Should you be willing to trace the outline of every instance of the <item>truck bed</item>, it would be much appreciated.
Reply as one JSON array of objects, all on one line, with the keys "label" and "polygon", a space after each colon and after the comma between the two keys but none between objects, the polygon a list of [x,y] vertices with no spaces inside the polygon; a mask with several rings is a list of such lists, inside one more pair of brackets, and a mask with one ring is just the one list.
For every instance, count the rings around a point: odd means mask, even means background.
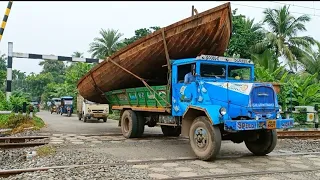
[{"label": "truck bed", "polygon": [[134,109],[140,111],[153,111],[162,112],[160,111],[166,112],[170,109],[171,99],[171,95],[169,91],[169,88],[166,84],[161,86],[150,86],[154,90],[149,90],[149,88],[145,87],[132,88],[110,91],[105,93],[106,97],[113,109],[122,109],[129,108]]}]

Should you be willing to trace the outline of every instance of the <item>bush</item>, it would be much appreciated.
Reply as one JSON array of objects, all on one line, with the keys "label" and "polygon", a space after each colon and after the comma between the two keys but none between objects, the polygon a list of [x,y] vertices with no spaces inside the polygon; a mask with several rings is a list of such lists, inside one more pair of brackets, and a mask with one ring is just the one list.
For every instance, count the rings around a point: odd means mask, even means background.
[{"label": "bush", "polygon": [[9,128],[15,128],[23,124],[31,121],[33,119],[27,115],[17,114],[19,115],[11,114],[8,119],[6,123],[6,126]]}]

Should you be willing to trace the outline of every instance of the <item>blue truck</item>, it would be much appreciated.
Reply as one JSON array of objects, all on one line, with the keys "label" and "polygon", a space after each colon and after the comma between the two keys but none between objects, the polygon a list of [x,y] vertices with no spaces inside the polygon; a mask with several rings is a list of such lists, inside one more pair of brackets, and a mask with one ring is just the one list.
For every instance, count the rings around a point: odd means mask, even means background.
[{"label": "blue truck", "polygon": [[240,143],[244,142],[247,148],[255,155],[265,155],[273,151],[277,143],[277,133],[276,129],[287,129],[293,127],[294,119],[283,119],[280,114],[281,108],[278,103],[277,94],[271,83],[262,83],[254,82],[254,63],[248,59],[222,57],[210,55],[201,55],[194,58],[180,59],[171,61],[171,82],[166,85],[160,86],[153,86],[124,89],[107,92],[105,94],[113,110],[120,110],[121,119],[119,122],[124,137],[129,138],[141,137],[144,131],[145,124],[150,127],[157,126],[161,126],[162,131],[165,136],[183,136],[189,138],[192,149],[197,157],[202,160],[214,160],[220,150],[222,140],[230,140],[235,143]]}]

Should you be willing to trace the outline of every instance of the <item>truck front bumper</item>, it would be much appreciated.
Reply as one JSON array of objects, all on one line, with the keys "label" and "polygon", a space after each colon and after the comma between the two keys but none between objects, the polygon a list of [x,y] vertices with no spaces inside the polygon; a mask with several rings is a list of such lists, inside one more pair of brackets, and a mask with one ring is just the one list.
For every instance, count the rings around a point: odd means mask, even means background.
[{"label": "truck front bumper", "polygon": [[283,129],[292,128],[294,124],[294,120],[292,119],[263,119],[261,120],[226,120],[224,123],[224,129],[227,131],[239,131],[250,130],[269,129]]},{"label": "truck front bumper", "polygon": [[101,114],[95,113],[97,114],[87,114],[87,117],[99,118],[103,118],[109,116],[106,114]]}]

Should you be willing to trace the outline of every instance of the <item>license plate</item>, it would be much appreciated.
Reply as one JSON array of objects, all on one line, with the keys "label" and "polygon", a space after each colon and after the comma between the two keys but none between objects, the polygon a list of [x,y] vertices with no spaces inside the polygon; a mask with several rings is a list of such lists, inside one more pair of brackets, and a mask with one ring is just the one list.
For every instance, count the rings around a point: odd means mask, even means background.
[{"label": "license plate", "polygon": [[102,117],[104,115],[100,114],[96,114],[93,116],[98,117]]},{"label": "license plate", "polygon": [[267,120],[267,129],[275,129],[276,127],[276,120]]}]

